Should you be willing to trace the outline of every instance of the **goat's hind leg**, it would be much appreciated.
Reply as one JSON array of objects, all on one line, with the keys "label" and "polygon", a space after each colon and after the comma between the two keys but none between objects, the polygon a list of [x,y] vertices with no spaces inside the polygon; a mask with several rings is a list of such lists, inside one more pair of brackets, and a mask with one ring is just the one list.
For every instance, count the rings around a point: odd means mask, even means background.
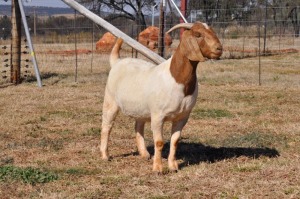
[{"label": "goat's hind leg", "polygon": [[145,143],[144,136],[144,130],[145,122],[136,120],[135,126],[136,136],[137,147],[140,155],[141,155],[141,157],[146,159],[150,159],[150,155],[148,151],[147,150]]},{"label": "goat's hind leg", "polygon": [[102,159],[107,160],[109,159],[108,150],[108,144],[109,136],[111,131],[112,125],[113,127],[113,122],[117,114],[119,109],[117,105],[113,99],[108,95],[106,94],[104,98],[103,107],[102,121],[101,140],[100,150],[102,155]]}]

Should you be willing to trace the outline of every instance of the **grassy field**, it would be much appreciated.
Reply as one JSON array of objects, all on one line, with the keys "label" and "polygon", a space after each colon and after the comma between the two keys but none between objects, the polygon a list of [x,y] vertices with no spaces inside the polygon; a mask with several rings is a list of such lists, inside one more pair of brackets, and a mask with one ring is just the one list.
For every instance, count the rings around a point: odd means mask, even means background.
[{"label": "grassy field", "polygon": [[[137,155],[133,120],[121,114],[117,117],[110,141],[111,161],[107,162],[101,160],[99,150],[101,127],[101,114],[104,90],[109,68],[106,55],[95,54],[93,72],[90,72],[90,64],[82,60],[78,67],[78,81],[74,83],[74,59],[46,54],[40,63],[44,87],[39,89],[33,80],[17,86],[0,87],[0,198],[156,198],[300,198],[300,83],[299,52],[287,55],[263,57],[262,85],[258,87],[257,58],[252,58],[236,60],[226,59],[214,62],[208,61],[198,65],[198,78],[200,87],[198,101],[184,130],[177,154],[181,169],[176,173],[168,172],[166,158],[169,150],[170,124],[165,125],[164,139],[166,143],[163,154],[164,174],[159,176],[152,173],[152,160],[143,160]],[[153,154],[153,143],[150,128],[146,125],[146,140],[150,153]],[[85,56],[80,54],[79,60]]]}]

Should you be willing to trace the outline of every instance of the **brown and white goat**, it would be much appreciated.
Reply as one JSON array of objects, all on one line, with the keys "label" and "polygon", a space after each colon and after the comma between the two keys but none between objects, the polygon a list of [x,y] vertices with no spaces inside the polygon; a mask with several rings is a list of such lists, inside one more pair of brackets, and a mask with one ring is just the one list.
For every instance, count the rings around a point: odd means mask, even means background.
[{"label": "brown and white goat", "polygon": [[175,156],[177,145],[181,135],[181,131],[187,122],[192,109],[195,105],[198,92],[196,70],[198,63],[205,61],[206,58],[213,59],[219,58],[222,53],[222,45],[213,30],[204,23],[198,22],[191,24],[179,24],[173,27],[169,32],[179,28],[186,28],[182,36],[182,39],[176,51],[172,57],[159,65],[155,65],[146,61],[139,59],[128,58],[122,59],[119,58],[119,51],[122,44],[122,40],[118,39],[112,51],[110,58],[111,69],[109,75],[105,91],[102,120],[101,145],[100,149],[102,154],[102,159],[108,159],[108,142],[109,136],[115,117],[120,109],[125,114],[135,118],[136,122],[135,127],[137,146],[139,152],[142,157],[150,158],[150,155],[146,148],[144,137],[144,126],[146,122],[151,122],[151,129],[153,133],[155,151],[153,159],[153,171],[162,172],[162,159],[161,155],[164,144],[163,139],[163,125],[165,121],[171,121],[172,125],[170,147],[170,152],[168,158],[168,165],[170,170],[174,171],[178,170],[178,165]]}]

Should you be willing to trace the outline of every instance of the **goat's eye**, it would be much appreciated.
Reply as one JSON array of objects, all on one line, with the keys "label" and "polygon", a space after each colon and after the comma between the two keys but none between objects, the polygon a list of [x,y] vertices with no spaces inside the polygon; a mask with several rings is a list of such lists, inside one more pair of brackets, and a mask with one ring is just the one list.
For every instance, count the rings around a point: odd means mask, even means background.
[{"label": "goat's eye", "polygon": [[201,34],[199,32],[195,32],[194,36],[195,34],[195,38],[196,36],[197,38],[201,37]]}]

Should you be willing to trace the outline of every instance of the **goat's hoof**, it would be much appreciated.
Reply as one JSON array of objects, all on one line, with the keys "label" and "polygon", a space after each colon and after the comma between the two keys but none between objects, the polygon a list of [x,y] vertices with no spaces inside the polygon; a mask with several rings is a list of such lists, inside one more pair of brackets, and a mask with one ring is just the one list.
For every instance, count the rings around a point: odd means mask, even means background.
[{"label": "goat's hoof", "polygon": [[163,173],[163,169],[162,165],[159,165],[157,164],[153,166],[153,172],[158,174],[159,175]]},{"label": "goat's hoof", "polygon": [[176,160],[172,161],[169,161],[168,165],[169,167],[169,171],[172,172],[177,172],[178,170],[178,164]]},{"label": "goat's hoof", "polygon": [[178,169],[170,169],[169,167],[169,173],[177,173],[178,171]]},{"label": "goat's hoof", "polygon": [[146,160],[150,160],[151,158],[150,154],[147,152],[148,153],[144,153],[140,154],[141,158],[145,159]]},{"label": "goat's hoof", "polygon": [[163,172],[157,171],[153,171],[153,173],[157,176],[162,176],[163,174]]},{"label": "goat's hoof", "polygon": [[103,154],[102,159],[102,160],[106,161],[110,161],[111,158],[109,156],[105,155],[105,157]]}]

